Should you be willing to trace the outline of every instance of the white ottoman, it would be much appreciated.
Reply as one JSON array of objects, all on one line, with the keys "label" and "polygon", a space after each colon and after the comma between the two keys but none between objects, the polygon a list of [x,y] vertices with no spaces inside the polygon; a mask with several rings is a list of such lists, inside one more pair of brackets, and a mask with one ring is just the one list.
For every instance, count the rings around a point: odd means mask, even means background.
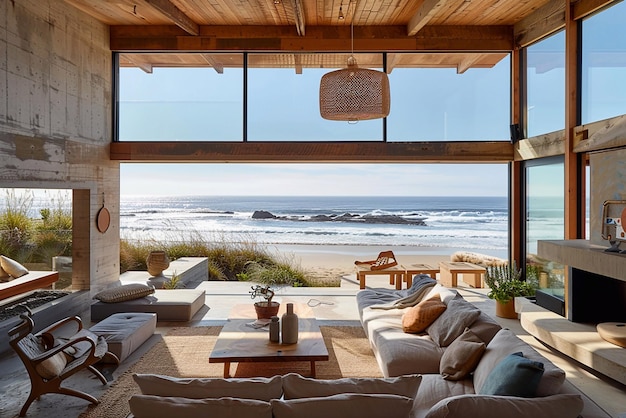
[{"label": "white ottoman", "polygon": [[157,317],[155,313],[115,313],[90,328],[90,331],[97,335],[101,335],[106,339],[109,351],[117,356],[120,362],[126,358],[154,334],[156,327]]}]

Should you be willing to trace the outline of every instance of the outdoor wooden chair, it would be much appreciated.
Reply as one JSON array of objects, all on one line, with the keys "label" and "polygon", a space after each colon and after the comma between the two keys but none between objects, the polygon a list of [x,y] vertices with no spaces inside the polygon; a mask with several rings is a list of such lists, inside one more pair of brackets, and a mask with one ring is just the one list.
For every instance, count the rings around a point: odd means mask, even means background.
[{"label": "outdoor wooden chair", "polygon": [[105,339],[83,329],[81,319],[76,316],[64,319],[33,335],[34,322],[29,309],[28,313],[20,315],[22,322],[18,324],[8,332],[10,344],[24,364],[31,380],[31,390],[28,398],[18,415],[23,417],[34,400],[47,393],[56,393],[75,396],[97,404],[98,400],[89,394],[61,386],[63,380],[84,369],[91,371],[103,384],[107,384],[106,378],[93,365],[107,355],[113,355],[108,352],[108,347]]}]

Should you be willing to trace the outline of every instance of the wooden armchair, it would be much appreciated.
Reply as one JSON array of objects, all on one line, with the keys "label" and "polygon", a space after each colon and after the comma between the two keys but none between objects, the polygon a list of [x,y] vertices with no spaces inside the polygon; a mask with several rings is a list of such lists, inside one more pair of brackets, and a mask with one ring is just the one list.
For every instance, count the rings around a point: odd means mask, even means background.
[{"label": "wooden armchair", "polygon": [[24,364],[31,380],[31,390],[28,398],[21,410],[19,416],[24,416],[31,403],[43,394],[50,393],[57,393],[79,397],[95,404],[99,401],[89,394],[61,386],[63,380],[85,368],[95,374],[103,384],[107,384],[107,379],[92,365],[102,359],[105,354],[110,355],[105,339],[83,329],[81,319],[77,316],[64,319],[33,335],[34,322],[31,317],[32,313],[21,314],[22,321],[8,332],[9,342]]}]

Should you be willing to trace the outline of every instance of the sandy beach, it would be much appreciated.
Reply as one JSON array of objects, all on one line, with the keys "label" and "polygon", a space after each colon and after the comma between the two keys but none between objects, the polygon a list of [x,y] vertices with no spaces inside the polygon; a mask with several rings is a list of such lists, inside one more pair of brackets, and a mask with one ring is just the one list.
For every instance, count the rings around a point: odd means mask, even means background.
[{"label": "sandy beach", "polygon": [[[269,252],[290,262],[294,265],[301,267],[317,279],[331,282],[346,275],[353,275],[355,271],[355,261],[375,260],[381,251],[393,251],[399,264],[423,263],[438,266],[439,262],[450,260],[450,256],[457,251],[467,251],[466,249],[456,248],[404,246],[388,246],[350,245],[291,245],[273,244],[267,248]],[[506,257],[500,252],[492,253],[484,252],[498,257]]]}]

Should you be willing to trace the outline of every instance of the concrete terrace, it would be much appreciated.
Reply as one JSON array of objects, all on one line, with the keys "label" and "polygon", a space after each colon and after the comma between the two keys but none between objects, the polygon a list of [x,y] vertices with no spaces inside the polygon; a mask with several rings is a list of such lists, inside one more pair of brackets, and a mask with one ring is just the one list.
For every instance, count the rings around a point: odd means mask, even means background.
[{"label": "concrete terrace", "polygon": [[[486,297],[487,289],[473,289],[461,282],[457,290],[468,300],[496,319],[504,327],[511,329],[525,341],[566,371],[568,380],[579,388],[591,399],[613,416],[622,418],[626,416],[626,391],[623,385],[594,373],[589,369],[542,344],[523,330],[519,321],[495,317],[495,302]],[[206,307],[200,310],[191,322],[184,324],[177,322],[159,322],[156,334],[144,344],[111,373],[113,378],[117,378],[154,345],[159,339],[159,334],[166,333],[170,328],[184,326],[221,326],[228,316],[231,305],[252,302],[248,293],[251,284],[244,282],[226,282],[204,281],[197,286],[206,291]],[[337,325],[360,326],[355,296],[360,288],[353,275],[345,275],[339,288],[290,288],[281,290],[275,298],[283,303],[292,302],[310,304],[321,325]],[[30,384],[22,365],[14,353],[10,352],[0,357],[0,369],[4,371],[0,377],[0,385],[3,389],[0,399],[0,417],[16,417],[27,396]],[[62,395],[50,394],[33,403],[26,415],[32,417],[75,417],[88,408],[86,401]],[[108,389],[87,372],[81,372],[66,381],[67,386],[80,388],[98,397]],[[368,277],[368,287],[389,287],[388,278],[383,276]],[[90,323],[88,311],[81,315],[86,324]]]}]

